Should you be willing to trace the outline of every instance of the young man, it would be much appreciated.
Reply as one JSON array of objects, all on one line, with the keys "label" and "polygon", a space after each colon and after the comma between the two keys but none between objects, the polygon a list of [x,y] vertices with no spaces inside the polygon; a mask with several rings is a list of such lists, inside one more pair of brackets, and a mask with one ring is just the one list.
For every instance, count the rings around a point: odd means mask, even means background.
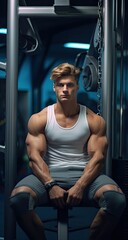
[{"label": "young man", "polygon": [[30,239],[37,240],[42,240],[46,239],[44,232],[43,225],[41,221],[34,211],[34,207],[43,206],[49,202],[59,208],[78,206],[80,204],[92,206],[96,206],[99,210],[92,223],[90,229],[90,235],[89,240],[109,240],[113,230],[121,217],[126,205],[125,197],[118,185],[112,179],[105,175],[101,174],[107,149],[106,127],[103,118],[84,106],[77,104],[77,98],[79,69],[69,63],[64,63],[53,69],[51,76],[53,83],[53,88],[56,94],[57,99],[56,103],[47,107],[38,113],[33,115],[28,122],[28,134],[26,140],[28,154],[30,163],[29,164],[33,172],[32,175],[26,177],[17,184],[12,192],[10,200],[11,205],[15,213],[17,221]]}]

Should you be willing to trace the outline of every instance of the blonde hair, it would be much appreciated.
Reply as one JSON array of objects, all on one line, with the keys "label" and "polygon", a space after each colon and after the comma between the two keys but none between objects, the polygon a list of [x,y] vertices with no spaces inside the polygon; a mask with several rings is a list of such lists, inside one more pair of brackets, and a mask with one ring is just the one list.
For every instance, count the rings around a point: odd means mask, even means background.
[{"label": "blonde hair", "polygon": [[80,73],[80,69],[71,64],[67,63],[63,63],[59,65],[53,69],[50,77],[51,80],[55,81],[65,76],[74,76],[76,80],[77,81],[78,81]]}]

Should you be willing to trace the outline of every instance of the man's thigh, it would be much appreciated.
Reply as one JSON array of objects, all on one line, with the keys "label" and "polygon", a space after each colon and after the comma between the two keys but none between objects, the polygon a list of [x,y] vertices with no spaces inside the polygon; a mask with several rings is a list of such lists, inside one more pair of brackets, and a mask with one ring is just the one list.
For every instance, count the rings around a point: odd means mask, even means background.
[{"label": "man's thigh", "polygon": [[37,206],[45,205],[50,204],[50,203],[49,199],[48,194],[43,184],[42,183],[35,175],[31,174],[24,178],[16,184],[15,188],[19,187],[26,186],[32,189],[36,194],[38,200],[37,202]]},{"label": "man's thigh", "polygon": [[97,190],[106,185],[113,185],[117,186],[117,184],[114,180],[109,177],[110,176],[104,175],[103,174],[99,176],[86,188],[88,189],[85,189],[85,191],[82,203],[84,206],[84,204],[90,206],[98,207],[97,204],[94,200],[95,192],[96,194]]}]

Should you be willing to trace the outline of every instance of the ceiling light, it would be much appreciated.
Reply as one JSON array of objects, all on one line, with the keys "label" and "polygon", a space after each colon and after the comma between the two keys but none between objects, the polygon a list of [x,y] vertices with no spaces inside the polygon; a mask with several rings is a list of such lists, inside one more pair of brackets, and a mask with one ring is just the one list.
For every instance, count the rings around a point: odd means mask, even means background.
[{"label": "ceiling light", "polygon": [[65,43],[64,46],[64,47],[69,48],[82,49],[88,50],[90,48],[90,44],[81,43],[67,42],[69,43]]},{"label": "ceiling light", "polygon": [[5,28],[0,28],[0,34],[7,34],[7,29]]}]

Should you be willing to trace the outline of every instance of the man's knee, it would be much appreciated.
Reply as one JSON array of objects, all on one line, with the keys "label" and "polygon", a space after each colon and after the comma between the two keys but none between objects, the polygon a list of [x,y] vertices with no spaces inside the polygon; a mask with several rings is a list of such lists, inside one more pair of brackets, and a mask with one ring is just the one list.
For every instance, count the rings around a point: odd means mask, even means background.
[{"label": "man's knee", "polygon": [[35,205],[35,200],[31,195],[29,192],[20,192],[16,194],[15,195],[10,197],[10,205],[15,212],[17,214],[21,214],[34,209]]},{"label": "man's knee", "polygon": [[99,200],[99,206],[105,210],[103,211],[105,211],[114,216],[119,217],[122,215],[124,210],[126,206],[126,199],[124,194],[122,193],[110,190],[105,192],[104,192],[100,199]]}]

